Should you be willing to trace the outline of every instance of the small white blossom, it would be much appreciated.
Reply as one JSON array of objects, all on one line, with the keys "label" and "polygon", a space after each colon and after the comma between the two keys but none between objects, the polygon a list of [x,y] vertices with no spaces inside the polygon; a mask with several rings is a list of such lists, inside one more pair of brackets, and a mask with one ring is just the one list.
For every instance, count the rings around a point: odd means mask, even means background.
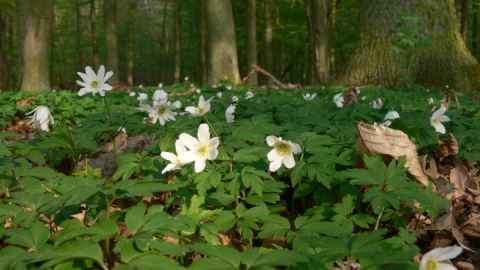
[{"label": "small white blossom", "polygon": [[232,102],[234,102],[235,103],[239,101],[237,100],[239,100],[237,96],[232,96]]},{"label": "small white blossom", "polygon": [[54,124],[54,120],[47,106],[38,106],[33,110],[25,114],[28,115],[33,114],[28,122],[28,124],[33,125],[35,128],[48,132],[50,131],[49,124]]},{"label": "small white blossom", "polygon": [[253,98],[254,96],[253,92],[249,90],[246,94],[245,100],[247,100]]},{"label": "small white blossom", "polygon": [[161,103],[166,102],[168,98],[168,94],[163,90],[156,90],[153,95],[152,97],[154,106]]},{"label": "small white blossom", "polygon": [[225,114],[226,122],[229,123],[233,123],[234,121],[234,114],[236,107],[236,105],[234,104],[232,104],[226,109]]},{"label": "small white blossom", "polygon": [[423,256],[420,263],[420,270],[456,270],[457,268],[447,261],[456,257],[462,253],[463,249],[458,246],[448,246],[450,247],[436,248],[430,251]]},{"label": "small white blossom", "polygon": [[366,100],[367,97],[366,96],[362,96],[361,99],[362,101]]},{"label": "small white blossom", "polygon": [[333,98],[334,103],[336,104],[337,108],[342,108],[344,104],[343,105],[344,101],[344,98],[343,93],[337,93]]},{"label": "small white blossom", "polygon": [[232,90],[234,88],[230,85],[227,85],[225,88],[228,90]]},{"label": "small white blossom", "polygon": [[178,169],[182,166],[191,162],[193,162],[193,155],[187,151],[187,150],[184,144],[179,140],[178,139],[175,143],[176,150],[176,154],[174,154],[170,152],[161,152],[161,154],[160,154],[162,158],[169,161],[170,162],[162,171],[162,175],[166,172]]},{"label": "small white blossom", "polygon": [[316,94],[316,93],[311,94],[309,93],[304,94],[306,95],[302,95],[304,99],[304,100],[309,101],[313,100],[314,98],[315,100]]},{"label": "small white blossom", "polygon": [[188,75],[187,77],[186,75],[184,78],[184,81],[188,81],[189,79]]},{"label": "small white blossom", "polygon": [[428,100],[428,104],[433,104],[434,102],[434,100],[431,96]]},{"label": "small white blossom", "polygon": [[385,116],[383,120],[383,121],[382,125],[386,126],[390,126],[390,125],[394,119],[400,118],[400,116],[398,112],[396,111],[389,111]]},{"label": "small white blossom", "polygon": [[283,165],[287,168],[292,168],[295,166],[295,162],[293,154],[298,154],[302,152],[299,145],[290,141],[283,140],[281,137],[269,136],[265,139],[268,145],[274,148],[266,155],[270,163],[269,165],[269,169],[272,173],[276,171]]},{"label": "small white blossom", "polygon": [[167,121],[174,121],[176,120],[175,116],[178,114],[172,110],[177,108],[171,102],[165,101],[165,102],[157,104],[153,106],[148,105],[144,105],[140,106],[139,110],[148,113],[148,115],[151,120],[152,124],[154,124],[158,121],[163,127]]},{"label": "small white blossom", "polygon": [[217,98],[222,98],[223,94],[221,91],[218,91],[216,94]]},{"label": "small white blossom", "polygon": [[439,109],[434,112],[433,113],[430,120],[431,125],[435,128],[436,132],[443,134],[445,134],[446,130],[442,122],[446,122],[450,121],[449,117],[445,115],[446,109],[443,105]]},{"label": "small white blossom", "polygon": [[213,97],[207,100],[205,100],[203,96],[200,96],[199,99],[198,104],[195,108],[195,106],[189,106],[185,108],[185,111],[189,112],[191,116],[202,116],[209,112],[211,107],[210,102],[211,101]]},{"label": "small white blossom", "polygon": [[136,96],[136,92],[130,92],[129,96],[132,97]]},{"label": "small white blossom", "polygon": [[210,138],[209,126],[206,124],[201,124],[198,129],[197,135],[198,139],[186,133],[180,134],[179,139],[189,150],[188,155],[191,155],[186,159],[190,160],[190,159],[194,161],[194,168],[196,173],[203,171],[206,165],[206,160],[215,160],[218,154],[219,137]]},{"label": "small white blossom", "polygon": [[377,98],[379,99],[373,100],[371,104],[374,109],[380,109],[383,105],[383,100],[381,98]]},{"label": "small white blossom", "polygon": [[106,82],[113,74],[112,70],[105,73],[105,68],[102,64],[99,69],[97,75],[89,65],[85,69],[85,73],[77,72],[77,74],[81,77],[82,81],[78,80],[75,82],[82,87],[79,91],[78,94],[80,97],[91,92],[94,97],[97,92],[102,96],[104,96],[106,91],[112,90],[112,86],[106,83]]},{"label": "small white blossom", "polygon": [[137,101],[138,100],[140,102],[140,106],[142,106],[148,98],[148,95],[145,93],[138,93]]},{"label": "small white blossom", "polygon": [[162,88],[163,86],[162,82],[161,84],[160,82],[158,85],[159,88]]}]

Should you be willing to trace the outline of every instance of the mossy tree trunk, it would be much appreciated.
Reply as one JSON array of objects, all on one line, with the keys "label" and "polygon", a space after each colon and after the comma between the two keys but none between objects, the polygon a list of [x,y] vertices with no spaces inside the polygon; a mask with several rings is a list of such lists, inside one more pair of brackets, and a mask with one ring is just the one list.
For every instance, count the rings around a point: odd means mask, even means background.
[{"label": "mossy tree trunk", "polygon": [[[253,65],[257,65],[257,51],[256,34],[257,30],[256,25],[256,0],[247,0],[246,15],[246,39],[247,61],[247,72],[250,71]],[[248,82],[254,84],[258,83],[257,75],[256,73],[249,78]]]},{"label": "mossy tree trunk", "polygon": [[31,90],[33,91],[46,90],[50,88],[49,73],[49,63],[50,39],[52,30],[53,8],[53,0],[29,0],[27,4],[26,29],[23,54],[23,72],[21,90]]},{"label": "mossy tree trunk", "polygon": [[208,35],[209,61],[208,76],[210,85],[216,84],[221,80],[229,80],[235,84],[240,82],[236,45],[235,32],[232,7],[230,0],[207,0],[206,4]]},{"label": "mossy tree trunk", "polygon": [[104,0],[104,9],[105,31],[106,59],[106,69],[113,71],[113,75],[110,80],[112,82],[117,82],[119,77],[119,71],[118,48],[117,38],[116,15],[116,0]]},{"label": "mossy tree trunk", "polygon": [[[345,72],[338,77],[336,81],[346,84],[352,85],[373,84],[387,86],[393,86],[403,84],[405,78],[420,83],[441,87],[448,85],[461,90],[475,90],[480,89],[480,69],[476,60],[467,49],[459,31],[454,4],[454,0],[406,0],[402,1],[362,0],[359,27],[359,39],[356,47],[346,67]],[[400,30],[396,24],[397,19],[407,15],[419,17],[410,26],[422,33],[423,37],[429,41],[428,45],[410,48],[408,54],[396,53],[391,49],[399,43]]]},{"label": "mossy tree trunk", "polygon": [[[273,45],[272,47],[273,35],[272,23],[271,12],[271,0],[265,0],[264,3],[265,31],[264,36],[264,67],[268,72],[273,73]],[[272,81],[268,77],[267,81],[267,85],[273,85]]]},{"label": "mossy tree trunk", "polygon": [[99,68],[99,57],[98,42],[97,38],[96,21],[96,11],[95,0],[89,0],[90,10],[90,24],[91,36],[92,58],[92,63],[95,69]]},{"label": "mossy tree trunk", "polygon": [[327,11],[327,4],[326,0],[310,0],[305,3],[310,5],[311,27],[311,37],[313,52],[314,60],[313,58],[314,70],[314,74],[315,82],[320,84],[324,84],[328,82],[330,73],[329,68],[328,43],[328,34]]}]

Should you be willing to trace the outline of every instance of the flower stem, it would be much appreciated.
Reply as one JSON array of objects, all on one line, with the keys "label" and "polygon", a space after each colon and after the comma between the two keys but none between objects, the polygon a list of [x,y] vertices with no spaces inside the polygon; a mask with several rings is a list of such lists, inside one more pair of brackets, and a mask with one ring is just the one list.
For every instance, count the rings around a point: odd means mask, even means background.
[{"label": "flower stem", "polygon": [[[107,100],[105,96],[103,96],[103,99],[104,103],[107,113],[107,119],[110,126],[111,127],[113,127],[111,114],[109,106]],[[113,146],[113,151],[115,163],[117,163],[118,158],[116,140],[116,135],[115,133],[112,140]]]},{"label": "flower stem", "polygon": [[384,211],[382,210],[379,214],[377,218],[376,225],[375,223],[374,231],[377,231],[378,229],[381,218],[383,215]]},{"label": "flower stem", "polygon": [[213,133],[215,137],[219,137],[219,135],[216,131],[214,127],[210,122],[206,116],[203,117],[206,123],[211,127],[212,131],[212,133]]}]

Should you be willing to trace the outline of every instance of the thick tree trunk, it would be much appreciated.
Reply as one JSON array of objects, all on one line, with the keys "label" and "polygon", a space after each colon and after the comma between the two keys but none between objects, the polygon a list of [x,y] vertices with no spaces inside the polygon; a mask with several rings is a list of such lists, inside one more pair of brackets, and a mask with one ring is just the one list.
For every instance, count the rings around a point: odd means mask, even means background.
[{"label": "thick tree trunk", "polygon": [[[246,17],[246,39],[247,61],[247,72],[251,70],[252,65],[257,65],[257,57],[256,28],[256,0],[247,0]],[[257,75],[256,73],[249,78],[248,82],[256,85],[258,82]]]},{"label": "thick tree trunk", "polygon": [[200,66],[201,84],[204,85],[206,84],[208,79],[207,76],[207,69],[206,42],[207,35],[206,14],[206,7],[205,0],[201,0],[200,3],[201,7],[200,8],[199,28],[200,42]]},{"label": "thick tree trunk", "polygon": [[331,13],[331,32],[330,53],[330,77],[332,77],[336,72],[336,50],[337,30],[337,8],[338,0],[332,0]]},{"label": "thick tree trunk", "polygon": [[327,11],[327,5],[326,0],[310,0],[310,6],[312,22],[313,38],[313,49],[314,63],[315,77],[316,81],[320,84],[324,84],[328,82],[330,73],[329,70],[328,43],[328,34]]},{"label": "thick tree trunk", "polygon": [[232,8],[230,0],[208,0],[206,3],[208,30],[209,60],[208,75],[210,85],[216,84],[221,80],[229,80],[233,83],[236,84],[240,82],[240,77],[238,67],[235,33]]},{"label": "thick tree trunk", "polygon": [[[265,28],[264,45],[264,67],[267,71],[272,73],[273,71],[273,56],[272,47],[273,33],[272,29],[271,6],[271,0],[265,0],[264,3]],[[267,79],[267,85],[272,85],[272,81],[269,79]]]},{"label": "thick tree trunk", "polygon": [[128,34],[127,57],[127,81],[129,85],[133,85],[134,81],[134,69],[135,49],[136,32],[135,29],[135,17],[137,6],[137,0],[129,0],[128,5]]},{"label": "thick tree trunk", "polygon": [[91,37],[92,57],[92,64],[96,70],[99,66],[99,61],[98,42],[97,38],[96,21],[96,11],[95,0],[90,0],[90,25]]},{"label": "thick tree trunk", "polygon": [[26,24],[26,32],[24,44],[24,51],[23,55],[24,71],[22,81],[21,90],[32,90],[36,91],[41,90],[46,90],[50,88],[49,73],[49,47],[52,28],[53,8],[53,0],[29,0],[28,2]]},{"label": "thick tree trunk", "polygon": [[480,46],[480,44],[478,32],[480,27],[479,28],[480,19],[479,21],[480,11],[480,3],[473,3],[473,12],[472,33],[472,54],[478,58],[480,51],[479,52]]},{"label": "thick tree trunk", "polygon": [[176,84],[180,82],[181,70],[181,6],[180,1],[176,1],[175,4],[174,24],[175,40],[175,60],[174,79],[174,83]]},{"label": "thick tree trunk", "polygon": [[6,25],[6,14],[1,9],[0,11],[0,90],[4,90],[6,89],[7,81],[7,73],[6,62],[6,58],[4,54],[5,48],[6,48],[7,34],[8,33]]},{"label": "thick tree trunk", "polygon": [[166,78],[166,74],[165,59],[167,52],[167,43],[168,45],[167,36],[167,25],[168,5],[168,1],[164,0],[163,4],[162,13],[163,11],[162,20],[162,30],[160,40],[159,65],[160,75],[159,77],[162,82],[164,82]]},{"label": "thick tree trunk", "polygon": [[468,21],[468,17],[469,1],[467,0],[461,0],[461,9],[460,28],[460,33],[466,45],[467,43],[467,37]]},{"label": "thick tree trunk", "polygon": [[[477,62],[467,49],[461,37],[457,22],[453,0],[408,0],[402,1],[362,0],[359,28],[359,40],[344,73],[337,81],[350,85],[373,84],[388,86],[398,85],[402,83],[402,79],[409,77],[417,82],[442,87],[447,84],[458,89],[473,90],[480,90],[480,69]],[[412,49],[407,59],[401,54],[395,54],[391,48],[398,43],[399,30],[395,23],[400,16],[416,14],[420,17],[415,26],[431,41],[429,45]],[[401,59],[403,65],[398,64]]]},{"label": "thick tree trunk", "polygon": [[119,77],[119,71],[118,48],[117,40],[116,19],[116,0],[104,0],[104,13],[105,27],[106,57],[106,69],[113,71],[113,75],[110,80],[112,82],[117,82]]}]

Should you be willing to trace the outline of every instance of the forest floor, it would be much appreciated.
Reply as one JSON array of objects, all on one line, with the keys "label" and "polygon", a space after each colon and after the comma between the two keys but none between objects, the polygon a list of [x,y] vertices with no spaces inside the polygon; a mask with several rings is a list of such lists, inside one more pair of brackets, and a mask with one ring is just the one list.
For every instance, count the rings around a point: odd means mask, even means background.
[{"label": "forest floor", "polygon": [[[457,245],[462,247],[463,253],[451,261],[459,269],[480,269],[480,119],[479,96],[467,93],[420,88],[413,90],[369,87],[347,89],[336,87],[281,90],[224,85],[202,90],[186,83],[174,87],[164,87],[168,97],[150,87],[108,92],[105,96],[80,96],[66,91],[35,93],[4,92],[0,94],[0,179],[0,248],[0,268],[35,267],[62,269],[96,268],[101,269],[155,269],[160,264],[169,269],[211,269],[212,264],[221,269],[401,269],[416,269],[426,253],[435,248]],[[54,121],[42,110],[27,114],[39,106],[46,106]]]}]

